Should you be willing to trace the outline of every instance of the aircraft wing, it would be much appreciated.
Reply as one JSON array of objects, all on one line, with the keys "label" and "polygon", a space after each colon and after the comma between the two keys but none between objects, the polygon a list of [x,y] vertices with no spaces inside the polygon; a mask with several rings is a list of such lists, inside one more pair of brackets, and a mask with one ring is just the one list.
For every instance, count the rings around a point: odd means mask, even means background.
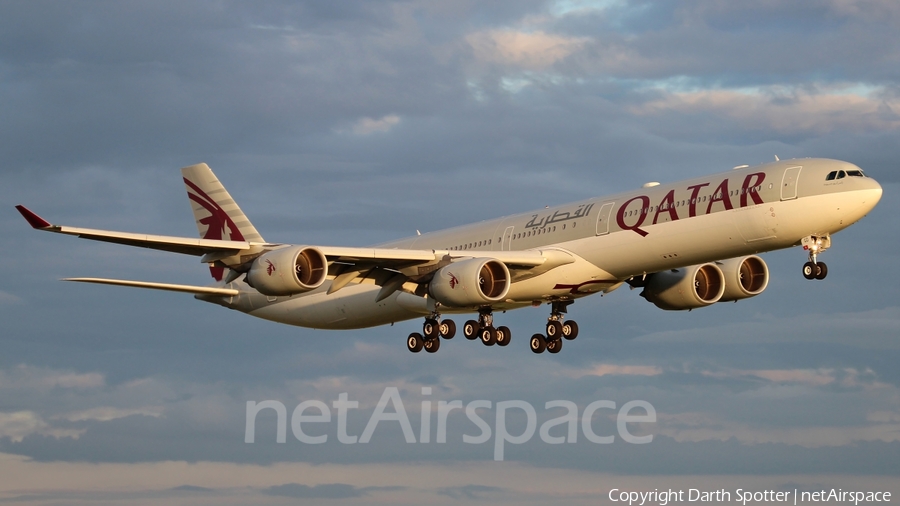
[{"label": "aircraft wing", "polygon": [[242,250],[250,249],[255,244],[244,241],[229,241],[140,234],[73,227],[51,224],[24,206],[18,204],[16,208],[34,229],[76,236],[81,238],[185,254],[200,256],[212,253],[227,253],[234,254]]},{"label": "aircraft wing", "polygon": [[[336,263],[338,268],[332,270],[334,278],[329,294],[337,290],[374,269],[389,270],[401,275],[394,278],[398,285],[395,290],[405,281],[420,279],[457,258],[487,257],[503,262],[512,272],[515,280],[523,279],[575,261],[573,255],[560,250],[488,251],[460,251],[323,246],[310,246],[320,251],[330,263]],[[200,256],[202,262],[227,266],[244,273],[248,261],[267,251],[279,248],[282,244],[151,235],[54,225],[22,205],[16,205],[17,209],[33,228],[44,231],[76,236],[81,238],[177,253]],[[70,281],[88,282],[198,293],[213,293],[205,288],[142,282],[88,278],[77,278]],[[219,295],[227,295],[221,289]]]},{"label": "aircraft wing", "polygon": [[[281,245],[264,243],[152,235],[73,227],[52,224],[24,206],[18,204],[16,208],[33,228],[44,231],[76,236],[81,238],[158,250],[199,256],[208,255],[227,256],[258,247]],[[538,251],[472,251],[462,255],[458,252],[410,249],[370,248],[329,246],[315,246],[331,261],[352,264],[362,263],[391,268],[399,266],[433,262],[450,253],[456,257],[489,256],[514,267],[535,267],[543,264],[547,259]]]}]

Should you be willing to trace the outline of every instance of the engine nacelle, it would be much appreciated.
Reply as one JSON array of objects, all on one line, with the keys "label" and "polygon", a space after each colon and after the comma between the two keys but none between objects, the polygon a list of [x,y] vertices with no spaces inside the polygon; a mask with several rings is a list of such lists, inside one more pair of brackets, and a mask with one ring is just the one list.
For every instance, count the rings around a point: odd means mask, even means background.
[{"label": "engine nacelle", "polygon": [[431,297],[445,306],[460,307],[478,306],[501,301],[507,295],[510,285],[510,273],[505,264],[497,260],[488,258],[474,258],[453,263],[438,270],[429,285]]},{"label": "engine nacelle", "polygon": [[313,247],[303,246],[293,246],[270,251],[260,256],[253,261],[247,276],[247,283],[262,294],[274,296],[285,296],[312,290],[322,285],[326,278],[327,272],[327,259],[321,251]]},{"label": "engine nacelle", "polygon": [[641,295],[661,309],[668,310],[683,310],[703,307],[713,304],[721,299],[725,290],[725,277],[721,269],[716,264],[708,263],[659,272],[649,275]]},{"label": "engine nacelle", "polygon": [[734,301],[755,296],[764,291],[768,285],[769,275],[767,264],[759,257],[755,255],[736,258],[717,262],[725,276],[725,291],[719,302]]}]

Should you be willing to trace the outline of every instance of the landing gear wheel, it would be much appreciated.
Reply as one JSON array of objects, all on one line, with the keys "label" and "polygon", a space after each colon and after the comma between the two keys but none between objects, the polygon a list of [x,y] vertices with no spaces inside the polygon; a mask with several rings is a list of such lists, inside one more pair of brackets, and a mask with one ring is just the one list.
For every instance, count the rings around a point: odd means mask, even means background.
[{"label": "landing gear wheel", "polygon": [[563,333],[563,325],[557,320],[553,320],[548,322],[546,329],[547,341],[551,341],[559,339]]},{"label": "landing gear wheel", "polygon": [[411,333],[408,338],[407,342],[408,348],[410,352],[417,353],[421,351],[424,345],[424,341],[422,335],[418,333]]},{"label": "landing gear wheel", "polygon": [[439,326],[440,336],[447,340],[451,339],[455,336],[456,328],[455,322],[452,320],[442,320]]},{"label": "landing gear wheel", "polygon": [[484,345],[488,346],[492,346],[498,342],[498,333],[496,329],[492,327],[486,327],[479,330],[479,336]]},{"label": "landing gear wheel", "polygon": [[562,347],[562,343],[564,342],[560,338],[553,340],[547,340],[547,352],[554,354],[559,353]]},{"label": "landing gear wheel", "polygon": [[497,328],[497,341],[496,341],[499,346],[504,347],[508,345],[511,339],[511,332],[509,328],[505,326],[501,326]]},{"label": "landing gear wheel", "polygon": [[547,343],[543,335],[539,334],[534,334],[530,341],[530,347],[533,352],[537,354],[543,353],[547,348]]},{"label": "landing gear wheel", "polygon": [[463,328],[463,332],[465,337],[470,340],[475,340],[478,336],[479,326],[477,321],[472,320],[468,320],[465,324]]},{"label": "landing gear wheel", "polygon": [[440,344],[441,340],[439,338],[435,337],[424,342],[424,347],[426,352],[430,353],[434,353],[438,351]]},{"label": "landing gear wheel", "polygon": [[803,275],[806,279],[810,280],[815,279],[818,270],[815,263],[811,262],[806,262],[803,266]]},{"label": "landing gear wheel", "polygon": [[826,263],[821,262],[816,263],[817,271],[814,279],[820,280],[824,280],[827,275],[828,271]]},{"label": "landing gear wheel", "polygon": [[423,335],[426,340],[430,340],[438,337],[439,333],[439,326],[438,321],[432,318],[427,318],[423,326]]},{"label": "landing gear wheel", "polygon": [[577,337],[578,333],[578,324],[574,321],[566,321],[562,326],[562,335],[565,339],[569,340],[573,340]]}]

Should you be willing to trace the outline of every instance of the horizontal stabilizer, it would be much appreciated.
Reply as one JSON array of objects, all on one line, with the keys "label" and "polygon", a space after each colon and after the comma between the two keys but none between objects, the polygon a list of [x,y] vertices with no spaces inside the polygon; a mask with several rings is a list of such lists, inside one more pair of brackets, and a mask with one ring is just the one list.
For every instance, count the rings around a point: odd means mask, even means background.
[{"label": "horizontal stabilizer", "polygon": [[200,294],[231,296],[239,295],[239,290],[234,289],[173,284],[124,280],[97,278],[64,278],[63,281],[69,281],[113,285],[134,287],[160,290]]}]

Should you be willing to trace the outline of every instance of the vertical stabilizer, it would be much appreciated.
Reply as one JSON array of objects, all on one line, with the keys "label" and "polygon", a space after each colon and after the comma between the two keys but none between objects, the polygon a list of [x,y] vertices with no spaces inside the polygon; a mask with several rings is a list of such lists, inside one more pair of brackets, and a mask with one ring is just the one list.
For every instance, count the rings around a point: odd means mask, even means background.
[{"label": "vertical stabilizer", "polygon": [[[264,242],[261,236],[205,162],[182,168],[182,174],[200,237],[204,239]],[[215,279],[221,280],[223,276],[223,269],[211,266],[211,273]]]}]

